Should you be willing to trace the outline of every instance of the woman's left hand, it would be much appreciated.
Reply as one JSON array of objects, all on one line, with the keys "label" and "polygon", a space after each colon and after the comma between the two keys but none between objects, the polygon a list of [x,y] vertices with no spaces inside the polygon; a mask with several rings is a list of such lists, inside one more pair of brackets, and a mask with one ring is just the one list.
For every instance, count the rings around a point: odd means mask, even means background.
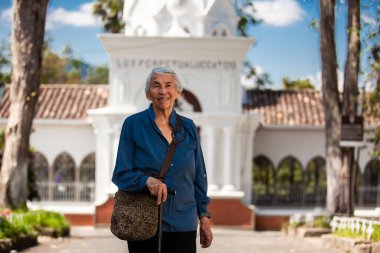
[{"label": "woman's left hand", "polygon": [[202,247],[202,248],[206,248],[210,247],[211,244],[213,239],[213,235],[211,229],[210,221],[208,217],[202,217],[200,220],[200,243]]}]

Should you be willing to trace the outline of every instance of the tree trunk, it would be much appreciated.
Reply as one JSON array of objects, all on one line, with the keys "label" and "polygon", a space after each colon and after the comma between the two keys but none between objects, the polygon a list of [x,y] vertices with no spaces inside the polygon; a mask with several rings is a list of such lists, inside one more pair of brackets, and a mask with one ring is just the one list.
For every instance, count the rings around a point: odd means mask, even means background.
[{"label": "tree trunk", "polygon": [[[346,62],[345,67],[343,99],[343,115],[352,117],[356,116],[358,89],[358,81],[360,57],[360,0],[350,0],[348,3],[348,21],[347,25],[348,35],[348,45]],[[350,217],[353,213],[353,200],[352,195],[353,191],[352,186],[352,176],[355,164],[354,157],[354,147],[349,147],[342,150],[342,160],[341,185],[344,194],[344,198],[342,198],[342,211],[346,211]]]},{"label": "tree trunk", "polygon": [[334,8],[335,4],[335,0],[320,0],[320,48],[322,68],[322,82],[323,102],[325,117],[326,166],[327,180],[327,200],[326,207],[329,212],[333,213],[339,210],[339,172],[341,168],[341,154],[339,145],[340,135],[341,115],[339,101],[339,96],[337,84],[337,60],[335,48],[334,32],[335,28],[334,24],[335,20]]},{"label": "tree trunk", "polygon": [[6,129],[5,136],[6,140],[3,157],[3,162],[0,173],[0,207],[6,207],[17,208],[21,206],[26,202],[28,194],[27,189],[27,177],[28,157],[29,139],[37,101],[39,89],[39,82],[41,63],[41,54],[44,35],[44,30],[48,0],[13,0],[13,24],[11,42],[12,58],[12,83],[10,89],[10,113]]}]

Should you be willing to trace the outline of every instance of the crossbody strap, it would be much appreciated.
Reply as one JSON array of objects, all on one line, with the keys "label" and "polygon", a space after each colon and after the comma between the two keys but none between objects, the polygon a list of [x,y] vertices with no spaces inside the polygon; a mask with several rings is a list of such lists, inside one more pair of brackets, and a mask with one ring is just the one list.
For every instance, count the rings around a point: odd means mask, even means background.
[{"label": "crossbody strap", "polygon": [[181,116],[177,114],[176,127],[172,135],[173,139],[169,146],[163,163],[158,177],[161,181],[162,180],[164,179],[168,171],[175,153],[177,143],[179,143],[184,137],[182,132],[181,134],[181,124],[182,126]]}]

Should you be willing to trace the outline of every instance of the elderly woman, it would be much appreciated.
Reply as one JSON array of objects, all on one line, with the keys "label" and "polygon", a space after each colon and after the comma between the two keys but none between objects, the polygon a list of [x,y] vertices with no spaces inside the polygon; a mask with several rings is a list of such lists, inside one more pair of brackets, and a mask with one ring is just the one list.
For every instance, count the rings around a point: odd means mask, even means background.
[{"label": "elderly woman", "polygon": [[[182,125],[180,130],[184,137],[178,144],[170,167],[164,181],[148,175],[159,172],[169,145],[173,140],[173,129],[176,129],[177,112],[173,109],[175,100],[180,97],[183,88],[175,72],[167,67],[158,67],[153,69],[147,79],[145,90],[147,99],[151,101],[150,108],[126,118],[122,128],[116,162],[112,180],[120,190],[131,191],[143,190],[146,186],[151,194],[155,196],[157,205],[163,203],[162,244],[162,253],[196,253],[196,239],[198,220],[200,224],[200,243],[202,247],[210,247],[213,238],[210,226],[210,214],[208,210],[209,199],[207,195],[207,181],[205,165],[196,127],[192,120],[181,116]],[[144,241],[128,241],[129,253],[150,253],[155,252],[159,240],[155,237]],[[168,195],[168,189],[176,189],[176,195]]]}]

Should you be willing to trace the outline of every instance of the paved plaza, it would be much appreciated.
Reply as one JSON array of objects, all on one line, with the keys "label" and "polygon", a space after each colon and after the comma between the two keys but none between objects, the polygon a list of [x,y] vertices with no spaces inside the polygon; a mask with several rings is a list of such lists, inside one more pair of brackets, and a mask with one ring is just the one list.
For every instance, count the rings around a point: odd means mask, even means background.
[{"label": "paved plaza", "polygon": [[[341,253],[345,252],[335,249],[329,248],[323,245],[320,238],[315,238],[301,239],[293,237],[287,237],[278,232],[260,232],[243,230],[219,228],[214,228],[214,241],[212,246],[207,249],[202,249],[199,245],[197,253],[219,253],[223,252],[240,253]],[[111,234],[107,228],[79,227],[72,227],[72,238],[62,239],[41,238],[41,245],[22,251],[26,253],[116,253],[128,253],[126,242],[120,241]]]}]

